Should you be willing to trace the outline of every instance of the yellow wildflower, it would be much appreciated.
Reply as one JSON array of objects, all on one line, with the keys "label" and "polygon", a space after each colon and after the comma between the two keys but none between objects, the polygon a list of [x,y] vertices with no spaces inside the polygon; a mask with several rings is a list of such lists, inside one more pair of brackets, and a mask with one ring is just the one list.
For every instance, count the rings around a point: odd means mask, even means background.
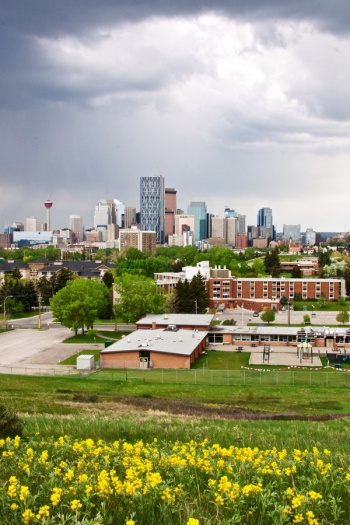
[{"label": "yellow wildflower", "polygon": [[82,505],[80,501],[81,500],[75,499],[71,502],[71,509],[74,511],[78,511],[81,507],[82,509]]}]

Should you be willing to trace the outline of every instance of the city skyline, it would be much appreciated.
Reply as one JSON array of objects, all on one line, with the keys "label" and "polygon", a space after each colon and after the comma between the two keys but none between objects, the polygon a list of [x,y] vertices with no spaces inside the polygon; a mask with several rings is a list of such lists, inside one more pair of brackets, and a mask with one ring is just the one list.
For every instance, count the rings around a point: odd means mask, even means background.
[{"label": "city skyline", "polygon": [[105,195],[115,196],[130,207],[138,207],[140,177],[164,176],[167,186],[177,188],[178,207],[186,210],[190,202],[205,202],[210,213],[220,216],[226,205],[246,215],[246,224],[255,224],[257,210],[264,206],[273,209],[275,229],[281,231],[284,223],[322,231],[346,231],[349,227],[347,195],[350,190],[350,94],[347,88],[350,78],[350,4],[340,0],[249,1],[195,0],[171,2],[113,0],[62,2],[3,0],[0,9],[2,23],[0,65],[2,73],[0,82],[0,227],[32,216],[45,217],[44,202],[49,198],[53,203],[50,213],[51,228],[68,227],[70,214],[82,215],[87,226],[93,225],[90,209]]}]

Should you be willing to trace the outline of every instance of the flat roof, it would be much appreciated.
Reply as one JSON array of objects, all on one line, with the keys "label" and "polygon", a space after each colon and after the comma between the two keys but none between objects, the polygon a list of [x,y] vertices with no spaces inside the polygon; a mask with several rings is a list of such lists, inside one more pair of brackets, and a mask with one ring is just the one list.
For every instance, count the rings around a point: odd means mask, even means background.
[{"label": "flat roof", "polygon": [[214,314],[179,314],[169,313],[167,314],[148,314],[144,317],[135,323],[136,325],[143,324],[147,324],[152,325],[152,323],[163,326],[174,325],[193,326],[197,326],[210,325],[214,317]]},{"label": "flat roof", "polygon": [[171,331],[160,329],[153,330],[147,329],[140,329],[131,333],[120,340],[114,343],[101,351],[101,354],[118,353],[133,351],[137,352],[144,351],[173,354],[185,356],[190,356],[197,347],[201,341],[207,337],[208,332],[204,331],[189,330],[185,329],[175,331]]},{"label": "flat roof", "polygon": [[303,331],[308,334],[312,334],[317,337],[319,335],[320,337],[336,335],[343,336],[350,332],[350,327],[348,328],[309,326],[301,327],[279,327],[271,325],[265,326],[246,326],[242,327],[236,326],[216,326],[214,333],[221,331],[227,333],[245,334],[270,335],[276,334],[277,335],[295,335],[299,332]]}]

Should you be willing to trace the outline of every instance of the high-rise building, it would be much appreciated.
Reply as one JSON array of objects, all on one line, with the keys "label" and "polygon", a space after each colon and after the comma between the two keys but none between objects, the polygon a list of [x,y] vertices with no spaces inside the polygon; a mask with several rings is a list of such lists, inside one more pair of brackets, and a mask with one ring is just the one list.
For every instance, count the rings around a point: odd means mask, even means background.
[{"label": "high-rise building", "polygon": [[207,208],[205,202],[191,202],[187,210],[187,214],[195,216],[195,242],[205,239],[207,236]]},{"label": "high-rise building", "polygon": [[72,242],[75,243],[81,243],[84,239],[83,224],[83,220],[81,216],[80,215],[72,214],[69,218],[69,229],[71,230],[72,234]]},{"label": "high-rise building", "polygon": [[176,214],[175,217],[175,234],[179,236],[182,236],[185,231],[190,231],[194,234],[195,226],[195,219],[194,215],[182,214]]},{"label": "high-rise building", "polygon": [[237,228],[237,234],[245,234],[246,232],[246,216],[244,215],[238,214],[237,221],[238,219]]},{"label": "high-rise building", "polygon": [[133,207],[126,206],[124,210],[124,223],[123,228],[127,229],[136,224],[136,209],[137,208]]},{"label": "high-rise building", "polygon": [[175,228],[175,216],[177,207],[176,201],[176,197],[177,191],[173,188],[165,188],[165,240],[168,241],[168,236],[174,234]]},{"label": "high-rise building", "polygon": [[153,257],[155,255],[156,245],[156,231],[141,231],[135,226],[128,229],[119,229],[119,245],[120,253],[130,248],[135,248],[143,252],[150,252]]},{"label": "high-rise building", "polygon": [[112,212],[111,205],[105,200],[100,199],[95,207],[94,216],[94,225],[95,229],[102,227],[107,229],[108,224],[112,224]]},{"label": "high-rise building", "polygon": [[316,232],[312,229],[307,227],[305,237],[305,241],[306,245],[310,246],[314,246],[316,243]]},{"label": "high-rise building", "polygon": [[288,245],[289,241],[293,241],[295,243],[300,243],[301,239],[300,224],[296,225],[288,225],[284,224],[283,227],[283,235],[284,243]]},{"label": "high-rise building", "polygon": [[274,227],[273,226],[272,209],[270,208],[261,208],[258,212],[257,221],[257,225],[258,227],[262,226],[270,228]]},{"label": "high-rise building", "polygon": [[26,231],[30,231],[32,232],[39,231],[43,231],[43,223],[41,219],[37,217],[33,216],[31,217],[26,219]]},{"label": "high-rise building", "polygon": [[231,246],[236,246],[237,226],[237,217],[231,216],[226,218],[216,217],[212,217],[212,238],[218,238],[223,239],[224,244]]},{"label": "high-rise building", "polygon": [[140,182],[140,202],[141,224],[141,231],[156,231],[156,242],[159,244],[163,244],[165,235],[164,227],[165,213],[165,198],[164,179],[162,175],[157,176],[141,177]]}]

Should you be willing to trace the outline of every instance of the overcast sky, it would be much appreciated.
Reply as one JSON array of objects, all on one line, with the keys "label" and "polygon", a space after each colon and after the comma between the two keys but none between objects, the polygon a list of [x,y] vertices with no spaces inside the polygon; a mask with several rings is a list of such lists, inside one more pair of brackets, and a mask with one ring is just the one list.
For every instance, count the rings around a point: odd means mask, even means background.
[{"label": "overcast sky", "polygon": [[87,228],[93,224],[94,206],[99,199],[115,198],[139,210],[140,177],[163,174],[166,187],[176,187],[179,207],[186,210],[190,201],[206,201],[209,212],[223,216],[224,207],[228,206],[247,216],[247,224],[255,224],[258,208],[271,207],[278,232],[286,224],[301,224],[301,229],[313,228],[317,231],[342,231],[350,229],[350,0],[143,0],[2,0],[0,6],[0,228],[34,215],[45,219],[44,200],[52,199],[51,227],[69,227],[69,214],[80,214]]}]

